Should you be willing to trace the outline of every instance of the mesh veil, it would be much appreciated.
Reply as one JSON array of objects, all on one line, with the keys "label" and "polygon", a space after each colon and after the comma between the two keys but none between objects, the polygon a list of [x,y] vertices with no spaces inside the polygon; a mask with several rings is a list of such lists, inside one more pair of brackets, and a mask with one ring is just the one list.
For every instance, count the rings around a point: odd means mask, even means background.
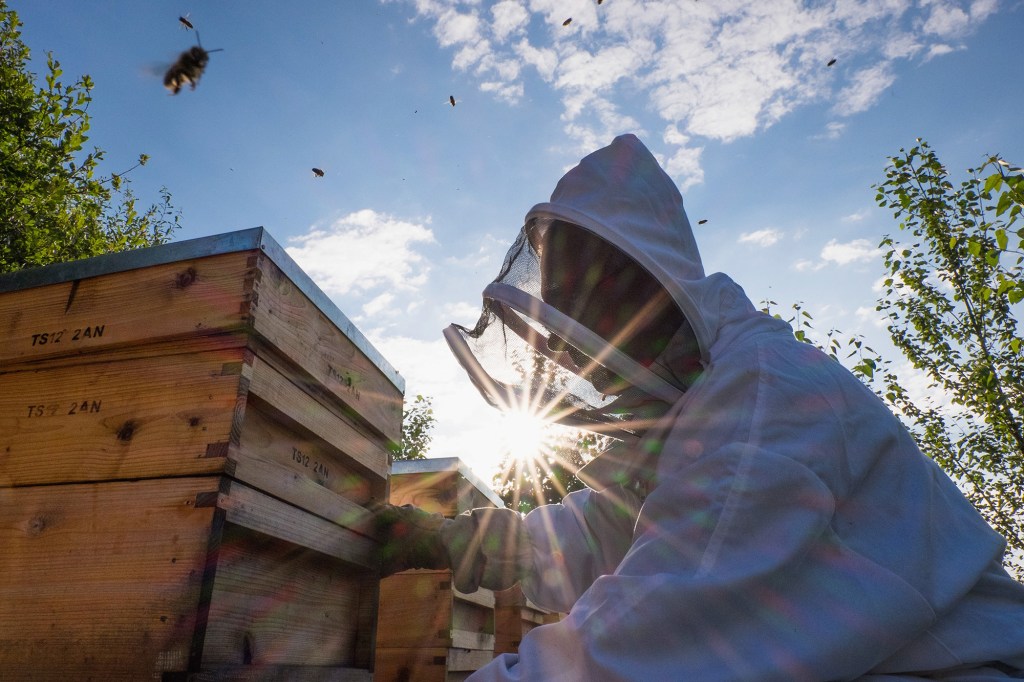
[{"label": "mesh veil", "polygon": [[[628,439],[646,427],[639,415],[651,401],[674,402],[682,392],[615,348],[612,344],[542,300],[540,258],[530,237],[544,225],[533,219],[520,231],[494,281],[484,291],[482,313],[472,329],[454,323],[443,332],[451,349],[487,402],[502,410],[522,410],[553,421]],[[629,387],[607,392],[610,380]]]}]

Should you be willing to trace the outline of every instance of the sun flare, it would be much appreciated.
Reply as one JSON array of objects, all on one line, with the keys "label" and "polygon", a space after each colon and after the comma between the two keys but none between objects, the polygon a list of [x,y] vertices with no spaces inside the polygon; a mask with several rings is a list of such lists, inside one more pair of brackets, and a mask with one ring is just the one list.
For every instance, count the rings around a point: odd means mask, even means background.
[{"label": "sun flare", "polygon": [[509,454],[515,461],[524,462],[529,462],[541,455],[546,447],[546,442],[548,438],[548,423],[535,415],[524,411],[514,410],[502,414],[502,436],[503,450]]}]

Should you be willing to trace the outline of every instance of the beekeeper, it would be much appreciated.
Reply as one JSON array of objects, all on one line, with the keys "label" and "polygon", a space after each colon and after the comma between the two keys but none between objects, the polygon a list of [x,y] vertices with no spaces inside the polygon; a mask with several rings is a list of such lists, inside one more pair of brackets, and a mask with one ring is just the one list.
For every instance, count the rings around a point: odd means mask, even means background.
[{"label": "beekeeper", "polygon": [[452,325],[444,334],[484,398],[500,408],[529,406],[553,419],[615,436],[617,445],[580,470],[588,487],[522,516],[508,509],[480,509],[449,520],[409,507],[387,507],[375,517],[383,538],[383,573],[414,567],[452,568],[458,590],[503,589],[519,581],[526,595],[541,607],[569,614],[561,621],[529,631],[516,654],[501,655],[470,679],[551,681],[632,680],[988,680],[1024,678],[1024,588],[1001,568],[1005,540],[989,527],[946,475],[918,450],[908,433],[877,397],[837,362],[796,338],[788,324],[757,311],[739,286],[724,274],[705,274],[679,192],[648,150],[630,134],[587,156],[559,182],[549,202],[533,207],[496,280],[485,288],[483,313],[473,329]]}]

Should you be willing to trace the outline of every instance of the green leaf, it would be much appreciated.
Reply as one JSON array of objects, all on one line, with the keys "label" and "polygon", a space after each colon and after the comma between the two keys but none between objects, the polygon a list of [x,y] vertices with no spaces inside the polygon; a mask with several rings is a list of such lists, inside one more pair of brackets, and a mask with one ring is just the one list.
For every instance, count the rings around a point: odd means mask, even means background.
[{"label": "green leaf", "polygon": [[1012,197],[1007,193],[1003,193],[1000,197],[996,209],[996,215],[1000,216],[1008,210],[1013,204]]},{"label": "green leaf", "polygon": [[993,190],[998,190],[1001,186],[1003,182],[1002,174],[996,173],[989,176],[986,180],[982,192],[987,193]]}]

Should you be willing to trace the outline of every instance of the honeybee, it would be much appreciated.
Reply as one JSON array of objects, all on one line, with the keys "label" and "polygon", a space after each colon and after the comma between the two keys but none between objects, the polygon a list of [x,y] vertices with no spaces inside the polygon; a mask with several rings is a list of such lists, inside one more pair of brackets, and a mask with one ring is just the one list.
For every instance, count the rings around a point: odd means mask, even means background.
[{"label": "honeybee", "polygon": [[698,225],[702,225],[707,223],[708,221],[708,219],[702,219],[698,221]]},{"label": "honeybee", "polygon": [[316,167],[314,167],[311,169],[315,177],[324,177],[325,172],[321,169]]},{"label": "honeybee", "polygon": [[572,20],[571,16],[564,21],[563,20],[562,26],[568,26],[571,24]]},{"label": "honeybee", "polygon": [[450,95],[449,100],[450,104],[452,107],[456,106],[456,100],[453,95]]},{"label": "honeybee", "polygon": [[190,22],[188,13],[186,15],[177,17],[183,28],[188,29],[194,29],[194,25]]},{"label": "honeybee", "polygon": [[829,60],[827,64],[827,67],[831,67],[837,62],[837,58],[833,58]]},{"label": "honeybee", "polygon": [[220,51],[222,49],[206,50],[198,43],[198,30],[197,32],[197,45],[181,53],[176,61],[165,72],[163,80],[164,86],[173,94],[177,95],[185,84],[189,84],[193,91],[196,87],[209,61],[209,53]]}]

